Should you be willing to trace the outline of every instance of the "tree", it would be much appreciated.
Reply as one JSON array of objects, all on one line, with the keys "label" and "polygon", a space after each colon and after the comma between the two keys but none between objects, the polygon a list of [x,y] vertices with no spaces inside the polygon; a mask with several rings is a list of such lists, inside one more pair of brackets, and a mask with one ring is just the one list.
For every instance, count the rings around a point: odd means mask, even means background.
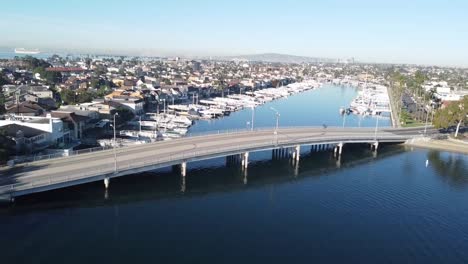
[{"label": "tree", "polygon": [[109,94],[110,89],[109,87],[105,85],[101,85],[97,91],[96,94],[97,98],[101,98],[108,94]]},{"label": "tree", "polygon": [[93,92],[85,90],[79,90],[75,91],[66,89],[64,89],[60,94],[62,100],[64,104],[72,105],[90,102],[95,98],[99,97],[98,93]]},{"label": "tree", "polygon": [[450,104],[445,108],[437,111],[434,117],[434,125],[438,128],[447,128],[451,126],[456,126],[455,137],[459,136],[458,135],[459,129],[462,124],[468,122],[468,96],[465,96],[462,100],[458,102],[454,102]]},{"label": "tree", "polygon": [[122,107],[118,107],[110,113],[113,115],[116,113],[118,113],[118,115],[116,119],[117,124],[122,124],[133,119],[135,115],[134,114],[132,111],[126,108]]},{"label": "tree", "polygon": [[62,76],[61,73],[57,72],[54,72],[46,71],[46,68],[42,66],[41,66],[34,68],[33,72],[34,74],[39,73],[41,78],[42,79],[47,81],[48,83],[53,84],[60,82]]},{"label": "tree", "polygon": [[8,137],[7,136],[5,131],[1,129],[0,130],[0,164],[1,164],[5,163],[14,152],[15,150],[15,142]]},{"label": "tree", "polygon": [[0,115],[3,114],[7,113],[6,112],[5,105],[5,98],[4,94],[0,92]]},{"label": "tree", "polygon": [[0,86],[2,86],[6,84],[9,84],[9,82],[4,76],[2,72],[0,72]]}]

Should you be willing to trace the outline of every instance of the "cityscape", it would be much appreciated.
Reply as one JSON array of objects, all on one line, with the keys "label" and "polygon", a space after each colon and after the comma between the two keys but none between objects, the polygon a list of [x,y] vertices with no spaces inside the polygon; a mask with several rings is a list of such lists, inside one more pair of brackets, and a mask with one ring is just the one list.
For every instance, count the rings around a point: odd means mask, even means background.
[{"label": "cityscape", "polygon": [[[160,42],[138,41],[128,44],[103,37],[116,29],[104,23],[101,30],[78,31],[82,38],[89,37],[89,47],[81,44],[68,47],[59,43],[75,42],[77,37],[68,33],[55,45],[47,34],[23,36],[29,29],[19,23],[16,32],[0,27],[11,39],[0,42],[0,224],[6,234],[0,239],[7,263],[52,262],[98,262],[159,261],[181,263],[206,262],[282,262],[289,261],[331,263],[466,263],[468,259],[468,205],[468,67],[461,54],[439,60],[436,45],[421,46],[410,52],[397,50],[398,41],[388,43],[388,55],[368,48],[368,53],[336,51],[335,56],[324,43],[311,44],[307,32],[289,37],[291,50],[278,48],[286,42],[266,38],[264,45],[253,39],[250,44],[234,40],[223,49],[215,38],[200,51],[206,36],[198,28],[186,35],[201,44],[180,46],[180,32],[175,29]],[[320,10],[330,8],[346,16],[355,16],[345,10],[366,6],[385,15],[386,5],[355,1],[338,8],[329,3],[299,3],[294,5]],[[157,23],[162,23],[163,13],[178,10],[183,15],[190,6],[156,3],[141,3],[154,12]],[[29,7],[20,12],[19,4],[5,4],[5,19],[23,15],[26,23],[39,18]],[[460,9],[459,3],[429,3],[423,13],[430,13],[442,5],[440,16]],[[127,15],[121,15],[122,37],[129,24],[143,32],[153,23],[127,22]],[[250,23],[222,21],[212,29],[235,27],[249,33]],[[310,13],[297,11],[302,20],[288,16],[287,25],[302,28]],[[410,31],[413,25],[403,23],[414,6],[410,4],[394,27]],[[228,15],[227,10],[209,3],[201,3],[191,11],[202,9]],[[36,21],[40,27],[49,27],[63,16],[55,14]],[[225,4],[233,10],[259,7],[242,2]],[[82,9],[80,5],[60,3],[55,10]],[[127,1],[112,4],[112,10],[132,9]],[[108,7],[88,2],[90,14]],[[165,31],[184,24],[184,19],[169,25]],[[72,19],[56,29],[73,28]],[[269,13],[281,9],[281,4],[272,3]],[[100,22],[90,17],[84,28]],[[307,24],[324,38],[329,34]],[[408,51],[417,43],[408,36]],[[331,22],[323,27],[338,31]],[[311,45],[309,53],[300,40]],[[354,39],[349,42],[349,51],[353,51]],[[418,49],[432,50],[424,56]],[[270,36],[268,29],[258,37]],[[170,41],[171,33],[178,44]],[[447,25],[460,25],[448,20]]]}]

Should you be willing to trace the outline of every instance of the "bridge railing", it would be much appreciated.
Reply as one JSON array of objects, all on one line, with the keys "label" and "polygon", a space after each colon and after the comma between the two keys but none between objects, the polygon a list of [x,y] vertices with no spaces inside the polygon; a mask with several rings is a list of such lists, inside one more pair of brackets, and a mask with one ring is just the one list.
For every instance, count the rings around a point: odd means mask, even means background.
[{"label": "bridge railing", "polygon": [[[136,169],[157,165],[162,167],[191,159],[202,159],[205,157],[210,158],[218,156],[222,156],[251,151],[257,151],[285,146],[308,144],[328,144],[334,142],[343,142],[347,143],[351,142],[364,141],[370,142],[373,140],[404,140],[408,138],[404,136],[392,135],[379,136],[379,134],[376,139],[365,136],[349,136],[345,139],[341,136],[334,136],[322,137],[318,140],[317,136],[297,139],[277,139],[272,136],[271,140],[264,141],[260,143],[244,145],[235,144],[221,148],[215,146],[202,150],[193,150],[170,154],[162,157],[157,158],[149,156],[143,160],[135,159],[117,162],[117,173],[122,173],[129,172]],[[93,167],[91,171],[82,171],[75,174],[65,173],[66,175],[61,174],[57,175],[52,174],[47,177],[42,177],[26,183],[16,183],[4,186],[0,186],[0,194],[4,193],[8,193],[62,183],[114,173],[114,164],[113,163]],[[155,156],[159,153],[155,150]]]},{"label": "bridge railing", "polygon": [[[112,146],[105,146],[101,147],[89,148],[86,149],[60,153],[32,156],[28,157],[24,157],[20,159],[15,160],[15,164],[21,164],[60,158],[67,158],[73,156],[84,154],[92,153],[112,149]],[[253,129],[248,128],[232,129],[218,130],[188,133],[182,138],[189,138],[220,134],[218,135],[222,135],[237,134],[251,132],[274,131],[276,127],[258,127]],[[342,127],[336,126],[328,126],[325,128],[322,126],[287,126],[283,127],[279,127],[278,130],[299,129],[321,129],[325,131],[329,130],[338,129],[342,129]],[[373,128],[359,127],[349,127],[345,129],[360,130],[368,130]],[[132,147],[128,146],[120,147],[117,148],[121,148]]]}]

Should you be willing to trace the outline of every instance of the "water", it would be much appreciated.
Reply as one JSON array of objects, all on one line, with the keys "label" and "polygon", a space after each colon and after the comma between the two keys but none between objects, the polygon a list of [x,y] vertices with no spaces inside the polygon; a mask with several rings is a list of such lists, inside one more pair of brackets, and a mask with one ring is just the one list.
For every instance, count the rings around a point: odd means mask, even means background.
[{"label": "water", "polygon": [[7,51],[0,51],[0,59],[12,59],[16,57],[17,57],[21,58],[27,56],[31,56],[40,59],[46,59],[52,56],[54,54],[48,53],[30,54],[18,54],[13,52]]},{"label": "water", "polygon": [[[303,93],[291,96],[286,99],[277,100],[257,107],[254,111],[254,128],[265,127],[273,127],[276,123],[276,114],[271,108],[275,109],[280,113],[279,123],[280,127],[285,126],[320,126],[324,124],[328,126],[343,126],[343,124],[347,127],[373,127],[377,125],[374,117],[365,117],[354,115],[340,116],[339,111],[340,107],[348,106],[357,94],[355,88],[326,85],[318,90],[310,90]],[[193,133],[216,130],[237,129],[244,129],[251,128],[252,118],[252,111],[249,109],[233,113],[230,117],[220,119],[200,121],[189,131]],[[390,118],[380,117],[378,126],[390,126],[391,122]]]},{"label": "water", "polygon": [[[340,164],[327,152],[313,152],[303,147],[299,167],[295,168],[286,160],[272,160],[269,152],[252,153],[247,176],[236,166],[226,166],[223,158],[189,164],[186,180],[167,169],[112,180],[107,194],[101,182],[22,198],[13,205],[0,209],[2,263],[155,263],[259,263],[313,262],[336,263],[468,263],[468,155],[405,148],[395,145],[382,146],[376,158],[366,145],[346,146]],[[337,108],[356,93],[352,88],[324,87],[319,90],[273,103],[283,117],[304,110],[310,112],[310,118],[296,117],[299,125],[342,124]],[[210,124],[213,129],[224,128],[220,123],[224,122],[232,128],[244,128],[248,110]],[[266,106],[257,109],[259,119],[264,115],[274,119]],[[192,130],[205,131],[210,127],[208,122],[197,124]],[[326,103],[312,97],[326,94],[335,98]],[[374,119],[364,119],[366,125],[374,125]],[[304,105],[298,105],[296,100],[304,100]],[[267,120],[264,124],[269,125],[273,121]],[[351,123],[354,117],[348,116]]]}]

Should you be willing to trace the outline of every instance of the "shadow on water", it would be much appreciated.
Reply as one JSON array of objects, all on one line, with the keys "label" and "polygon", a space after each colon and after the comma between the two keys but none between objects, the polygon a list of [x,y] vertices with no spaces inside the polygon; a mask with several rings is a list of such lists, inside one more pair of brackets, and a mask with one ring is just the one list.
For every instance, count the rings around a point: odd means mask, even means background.
[{"label": "shadow on water", "polygon": [[[332,151],[318,152],[303,152],[298,167],[294,166],[289,158],[277,160],[266,158],[251,162],[246,174],[239,165],[223,165],[224,161],[218,160],[218,165],[210,165],[209,160],[206,166],[189,170],[184,180],[177,171],[172,171],[168,168],[149,172],[112,179],[109,189],[105,190],[104,185],[101,181],[17,198],[16,202],[0,209],[0,213],[19,213],[33,210],[54,209],[76,207],[91,207],[108,206],[163,199],[182,199],[190,197],[240,191],[272,185],[288,183],[313,178],[318,178],[331,175],[335,171],[357,166],[404,153],[404,148],[397,145],[388,145],[378,151],[378,155],[371,151],[366,143],[346,146],[342,156],[339,160],[334,157]],[[264,152],[264,157],[272,154]]]},{"label": "shadow on water", "polygon": [[464,188],[468,187],[468,168],[465,161],[460,155],[453,155],[449,153],[445,155],[440,152],[436,151],[429,151],[427,156],[429,163],[434,169],[444,182],[448,183],[451,186],[457,188]]}]

